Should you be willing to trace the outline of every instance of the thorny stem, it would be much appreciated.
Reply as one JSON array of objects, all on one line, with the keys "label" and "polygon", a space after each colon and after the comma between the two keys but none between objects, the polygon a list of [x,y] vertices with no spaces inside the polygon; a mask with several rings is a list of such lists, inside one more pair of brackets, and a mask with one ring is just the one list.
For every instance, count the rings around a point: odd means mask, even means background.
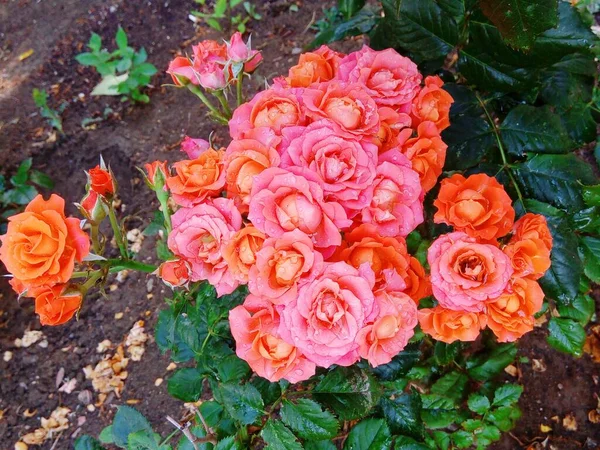
[{"label": "thorny stem", "polygon": [[222,90],[218,90],[213,92],[213,95],[218,99],[220,103],[223,108],[225,115],[229,120],[232,116],[232,112]]},{"label": "thorny stem", "polygon": [[102,253],[100,246],[99,237],[99,224],[92,222],[90,222],[90,236],[94,253],[98,255]]},{"label": "thorny stem", "polygon": [[[96,262],[108,268],[108,273],[116,273],[126,269],[135,270],[147,273],[152,273],[158,268],[153,265],[131,260],[122,260],[117,258]],[[72,273],[71,279],[91,277],[98,273],[102,275],[103,269],[97,269],[99,270],[77,271]]]},{"label": "thorny stem", "polygon": [[166,227],[167,234],[171,232],[172,228],[171,216],[170,211],[168,204],[168,194],[160,192],[156,192],[161,208],[161,211],[163,215],[164,219],[165,229]]},{"label": "thorny stem", "polygon": [[122,231],[115,214],[114,208],[111,201],[109,201],[108,209],[108,213],[110,221],[111,226],[113,230],[117,244],[119,248],[121,256],[126,260],[130,259],[127,253],[127,249]]},{"label": "thorny stem", "polygon": [[186,87],[199,98],[211,112],[215,118],[222,122],[227,123],[227,118],[223,116],[219,110],[213,105],[200,88],[190,83]]},{"label": "thorny stem", "polygon": [[237,100],[237,104],[238,108],[244,101],[243,96],[243,80],[244,70],[242,69],[238,75],[237,78],[236,88]]}]

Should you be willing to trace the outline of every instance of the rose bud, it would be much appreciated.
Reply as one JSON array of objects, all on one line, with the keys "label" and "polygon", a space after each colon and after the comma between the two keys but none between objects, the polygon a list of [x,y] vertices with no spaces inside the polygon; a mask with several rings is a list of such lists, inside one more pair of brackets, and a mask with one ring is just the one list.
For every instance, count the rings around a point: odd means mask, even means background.
[{"label": "rose bud", "polygon": [[203,88],[211,90],[219,90],[225,88],[227,84],[223,67],[216,63],[208,63],[203,67],[201,72],[198,74],[199,78],[199,83]]},{"label": "rose bud", "polygon": [[151,190],[159,190],[164,188],[166,179],[169,174],[169,170],[166,161],[154,161],[154,162],[145,164],[145,168],[148,176],[145,176],[146,182]]},{"label": "rose bud", "polygon": [[198,81],[197,76],[193,68],[191,61],[186,57],[177,57],[169,63],[167,71],[171,76],[175,85],[180,86],[184,86],[190,83],[197,85],[199,84]]},{"label": "rose bud", "polygon": [[96,223],[101,222],[105,218],[108,213],[107,204],[103,202],[101,197],[96,191],[90,190],[83,198],[80,204],[76,204],[82,215],[87,219]]},{"label": "rose bud", "polygon": [[227,45],[227,54],[229,59],[233,62],[239,63],[247,61],[249,59],[250,53],[248,44],[244,43],[240,32],[237,32],[232,35],[230,42]]},{"label": "rose bud", "polygon": [[210,143],[203,139],[197,139],[185,136],[181,144],[181,151],[187,154],[189,160],[197,159],[200,155],[202,153],[210,148]]},{"label": "rose bud", "polygon": [[190,273],[190,266],[185,260],[181,259],[167,261],[161,264],[155,273],[161,278],[166,285],[173,289],[179,287],[188,285]]},{"label": "rose bud", "polygon": [[257,50],[250,50],[250,55],[247,61],[244,65],[244,71],[247,73],[252,73],[258,66],[262,61],[263,59],[261,52]]},{"label": "rose bud", "polygon": [[110,169],[107,169],[102,158],[101,163],[90,170],[87,174],[88,177],[89,189],[104,197],[114,194],[116,190],[116,184]]}]

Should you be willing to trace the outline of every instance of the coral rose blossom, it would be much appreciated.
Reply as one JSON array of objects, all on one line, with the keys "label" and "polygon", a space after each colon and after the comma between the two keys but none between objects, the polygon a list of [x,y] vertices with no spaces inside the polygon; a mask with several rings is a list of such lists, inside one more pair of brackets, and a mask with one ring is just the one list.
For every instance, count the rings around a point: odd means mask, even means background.
[{"label": "coral rose blossom", "polygon": [[374,321],[363,328],[357,335],[357,341],[359,345],[359,355],[363,358],[367,359],[372,367],[388,363],[399,353],[403,350],[414,333],[414,329],[418,323],[416,305],[410,297],[403,293],[382,291],[376,295],[375,300],[377,306],[378,314]]},{"label": "coral rose blossom", "polygon": [[425,86],[413,100],[412,105],[411,114],[414,120],[413,124],[416,125],[424,121],[432,121],[440,132],[450,126],[449,115],[450,108],[454,100],[450,94],[442,88],[444,82],[437,76],[429,76],[425,78]]},{"label": "coral rose blossom", "polygon": [[[308,169],[317,176],[327,199],[332,199],[343,206],[350,217],[369,204],[371,198],[369,189],[376,175],[377,148],[374,144],[345,137],[336,132],[336,127],[334,123],[328,120],[321,120],[310,125],[294,138],[292,138],[282,155],[281,168],[287,168],[300,167]],[[292,133],[300,127],[294,127],[286,129]]]},{"label": "coral rose blossom", "polygon": [[549,268],[551,264],[550,256],[550,252],[541,239],[523,239],[521,240],[513,238],[503,250],[506,255],[510,258],[514,272],[514,276],[519,277],[527,277],[536,280],[542,277]]},{"label": "coral rose blossom", "polygon": [[481,330],[485,328],[487,321],[485,315],[476,312],[456,311],[439,306],[429,309],[422,309],[418,311],[418,317],[420,325],[423,331],[434,339],[440,341],[450,344],[456,341],[470,342],[476,340],[479,335]]},{"label": "coral rose blossom", "polygon": [[405,140],[409,138],[413,132],[412,128],[407,128],[411,126],[411,119],[406,113],[400,113],[389,107],[380,107],[378,111],[380,122],[379,129],[376,134],[374,141],[379,149],[380,154],[397,147],[399,143],[399,134],[405,130],[407,134]]},{"label": "coral rose blossom", "polygon": [[531,213],[527,213],[516,221],[513,227],[513,240],[536,239],[540,239],[544,244],[548,250],[552,250],[552,236],[548,227],[547,222],[545,217],[541,215]]},{"label": "coral rose blossom", "polygon": [[254,226],[246,226],[237,232],[224,247],[223,256],[229,266],[229,270],[232,272],[235,279],[242,283],[247,283],[250,270],[256,262],[257,253],[262,247],[266,236]]},{"label": "coral rose blossom", "polygon": [[224,65],[227,60],[227,45],[213,40],[204,40],[192,47],[194,59],[194,69],[197,71],[201,71],[205,65],[212,63],[220,63]]},{"label": "coral rose blossom", "polygon": [[112,175],[109,170],[102,168],[99,165],[89,170],[88,174],[90,189],[97,193],[98,195],[105,196],[110,195],[115,193],[116,187]]},{"label": "coral rose blossom", "polygon": [[35,298],[35,311],[39,316],[41,325],[45,325],[54,326],[64,324],[72,318],[81,306],[82,300],[82,293],[73,289],[69,290],[67,286],[62,284],[52,286],[41,286],[33,288],[28,291],[27,296]]},{"label": "coral rose blossom", "polygon": [[168,187],[176,203],[182,206],[189,207],[203,202],[208,197],[218,196],[225,184],[225,174],[223,170],[223,160],[224,150],[217,151],[212,149],[208,149],[199,155],[198,159],[180,161],[173,164],[175,175],[168,177],[166,181]]},{"label": "coral rose blossom", "polygon": [[278,329],[280,320],[274,306],[265,299],[249,294],[242,305],[238,306],[230,311],[229,316],[230,328],[236,343],[236,353],[238,357],[246,361],[255,373],[273,382],[285,379],[293,384],[307,379],[315,374],[316,365],[305,358],[299,349],[279,337]]},{"label": "coral rose blossom", "polygon": [[388,49],[381,51],[375,51],[365,45],[361,50],[350,54],[340,61],[337,78],[343,81],[357,82],[363,84],[378,105],[399,107],[410,103],[419,91],[422,77],[415,63],[408,58],[402,56],[393,49]]},{"label": "coral rose blossom", "polygon": [[228,197],[233,198],[236,205],[242,212],[247,212],[254,178],[264,170],[270,167],[277,167],[280,163],[280,157],[276,149],[281,139],[269,128],[262,127],[248,131],[245,138],[233,140],[227,148],[225,155],[226,189]]},{"label": "coral rose blossom", "polygon": [[483,310],[486,301],[496,298],[504,291],[513,272],[509,258],[499,249],[493,245],[479,243],[473,238],[462,232],[455,232],[441,236],[433,242],[428,251],[427,257],[431,272],[431,281],[433,293],[442,307],[455,310],[477,312]]},{"label": "coral rose blossom", "polygon": [[351,225],[342,206],[335,202],[326,202],[323,197],[323,191],[317,182],[279,168],[271,168],[264,171],[254,179],[251,195],[248,218],[256,227],[270,237],[279,237],[287,231],[298,229],[308,235],[313,240],[315,247],[326,248],[339,245],[341,241],[340,229]]},{"label": "coral rose blossom", "polygon": [[413,170],[407,158],[398,151],[390,151],[382,155],[376,171],[377,173],[372,188],[372,199],[369,205],[362,210],[362,221],[366,223],[372,223],[382,236],[406,236],[424,221],[423,212],[423,207],[421,199],[422,193],[418,174]]},{"label": "coral rose blossom", "polygon": [[282,309],[282,321],[279,328],[280,335],[288,342],[294,343],[305,355],[310,360],[319,366],[327,368],[333,364],[348,366],[355,363],[359,358],[356,338],[358,333],[376,312],[374,308],[373,283],[372,277],[343,262],[325,264],[321,272],[313,281],[303,284],[299,289],[297,298]]},{"label": "coral rose blossom", "polygon": [[83,258],[89,254],[90,244],[88,235],[80,227],[80,220],[72,217],[67,218],[64,213],[65,201],[60,197],[53,194],[47,202],[38,194],[27,206],[24,212],[10,217],[6,234],[0,237],[0,260],[5,264],[6,268],[21,284],[27,288],[38,285],[64,283],[68,281],[73,273],[75,261],[82,262]]},{"label": "coral rose blossom", "polygon": [[350,84],[333,81],[335,82],[322,83],[305,90],[303,94],[304,104],[307,110],[306,114],[314,120],[318,120],[324,118],[329,119],[338,125],[344,134],[360,137],[377,132],[379,127],[379,117],[376,104],[360,84]]},{"label": "coral rose blossom", "polygon": [[324,45],[313,52],[306,52],[300,55],[299,60],[297,65],[290,68],[288,76],[285,80],[288,86],[293,87],[307,87],[316,82],[330,81],[336,74],[342,55]]},{"label": "coral rose blossom", "polygon": [[188,262],[182,259],[164,261],[159,267],[155,273],[161,278],[166,285],[173,289],[178,287],[185,286],[188,284],[190,277],[190,266]]},{"label": "coral rose blossom", "polygon": [[499,342],[512,342],[533,329],[535,321],[534,316],[541,308],[543,302],[544,294],[538,283],[530,279],[514,278],[509,286],[502,295],[487,305],[487,324],[497,337]]},{"label": "coral rose blossom", "polygon": [[402,151],[407,157],[411,161],[412,167],[419,175],[424,192],[428,192],[436,185],[438,178],[441,174],[445,162],[447,146],[442,140],[439,134],[438,130],[432,122],[422,122],[418,127],[418,136],[407,140],[402,146]]},{"label": "coral rose blossom", "polygon": [[223,247],[242,226],[242,219],[232,200],[221,198],[217,198],[191,208],[181,208],[172,217],[173,230],[170,234],[168,240],[168,246],[174,255],[188,262],[191,267],[190,281],[208,280],[216,289],[219,296],[233,292],[239,284],[223,257]]},{"label": "coral rose blossom", "polygon": [[312,241],[308,236],[299,230],[283,233],[279,238],[270,238],[264,241],[262,248],[256,254],[256,264],[250,268],[248,285],[250,292],[268,299],[276,305],[289,303],[297,297],[298,282],[303,281],[310,281],[321,269],[323,258],[321,254],[314,250]]},{"label": "coral rose blossom", "polygon": [[515,215],[511,200],[504,188],[496,179],[485,174],[475,174],[466,178],[460,174],[456,174],[448,178],[444,179],[441,183],[440,191],[434,205],[438,210],[435,214],[434,219],[435,223],[444,223],[454,227],[456,231],[463,231],[473,237],[478,237],[485,240],[491,240],[506,235],[512,228]]},{"label": "coral rose blossom", "polygon": [[418,304],[420,300],[432,294],[431,284],[429,280],[429,276],[425,273],[425,270],[421,264],[416,258],[411,256],[409,262],[409,266],[404,280],[407,287],[402,291],[408,295]]}]

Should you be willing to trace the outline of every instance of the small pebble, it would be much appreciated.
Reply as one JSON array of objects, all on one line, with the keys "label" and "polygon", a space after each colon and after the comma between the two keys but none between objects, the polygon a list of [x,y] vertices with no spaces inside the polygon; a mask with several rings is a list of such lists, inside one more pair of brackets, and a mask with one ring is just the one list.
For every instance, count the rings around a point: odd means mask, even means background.
[{"label": "small pebble", "polygon": [[123,312],[118,312],[117,314],[116,312],[114,316],[115,320],[119,320],[123,318],[124,315]]},{"label": "small pebble", "polygon": [[26,445],[25,443],[20,441],[16,443],[14,447],[14,450],[27,450],[28,448],[27,443]]},{"label": "small pebble", "polygon": [[157,378],[155,381],[154,385],[157,387],[161,385],[163,382],[164,381],[163,378]]},{"label": "small pebble", "polygon": [[[5,351],[3,357],[4,362],[8,362],[12,359],[13,353],[10,351]],[[23,445],[27,445],[25,444],[23,443]]]},{"label": "small pebble", "polygon": [[95,407],[93,404],[88,404],[86,408],[89,412],[94,412],[96,408]]}]

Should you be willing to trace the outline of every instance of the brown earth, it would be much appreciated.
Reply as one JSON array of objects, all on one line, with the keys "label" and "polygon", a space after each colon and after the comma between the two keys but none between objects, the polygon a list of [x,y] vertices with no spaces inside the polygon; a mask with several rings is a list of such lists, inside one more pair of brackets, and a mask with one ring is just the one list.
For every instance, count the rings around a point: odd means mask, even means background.
[{"label": "brown earth", "polygon": [[[194,2],[181,0],[150,0],[137,2],[118,0],[0,0],[0,173],[10,174],[23,159],[32,155],[35,168],[48,173],[56,182],[55,190],[70,203],[80,200],[85,182],[84,170],[97,164],[101,154],[110,164],[120,182],[120,195],[129,217],[127,227],[144,227],[156,205],[146,189],[142,189],[136,167],[154,159],[178,160],[178,144],[183,136],[206,137],[216,128],[216,138],[225,141],[227,133],[207,120],[203,106],[189,94],[170,87],[160,87],[170,79],[163,71],[174,54],[200,39],[218,36],[206,27],[195,28],[187,16]],[[131,274],[105,297],[98,295],[88,297],[79,321],[72,321],[63,327],[43,327],[47,349],[36,344],[28,348],[16,348],[13,342],[28,330],[41,329],[29,299],[19,303],[6,282],[0,279],[0,351],[13,353],[10,361],[0,360],[0,449],[11,449],[21,436],[40,426],[40,417],[47,417],[60,404],[73,410],[70,428],[41,448],[70,449],[75,436],[85,433],[95,435],[110,422],[117,404],[132,403],[164,434],[172,430],[164,416],[179,416],[183,405],[166,394],[166,383],[155,386],[156,378],[167,378],[168,357],[161,356],[154,342],[150,342],[140,362],[131,362],[122,398],[112,398],[91,413],[78,398],[81,391],[92,390],[91,383],[85,379],[82,368],[101,359],[95,348],[104,338],[119,344],[137,320],[144,319],[148,330],[152,330],[168,290],[143,275]],[[577,360],[547,348],[544,330],[538,329],[522,340],[520,354],[531,361],[518,364],[526,391],[520,403],[524,415],[512,437],[505,436],[496,449],[526,448],[535,439],[557,449],[600,448],[600,426],[591,423],[586,414],[598,405],[600,368],[587,355]],[[133,107],[115,98],[89,96],[99,77],[92,69],[80,67],[73,58],[83,50],[93,30],[111,47],[119,23],[126,29],[131,46],[147,48],[149,59],[160,69],[148,91],[152,103]],[[296,53],[311,40],[310,22],[321,16],[322,7],[335,3],[312,0],[269,0],[256,3],[264,19],[253,24],[253,43],[264,52],[265,63],[252,81],[257,90],[266,80],[285,71],[297,59]],[[52,92],[48,103],[55,108],[66,103],[63,118],[65,137],[56,136],[39,115],[30,95],[34,86]],[[55,381],[64,368],[64,379],[77,378],[77,386],[72,394],[59,393]],[[154,257],[153,238],[146,238],[139,257],[150,262]],[[578,430],[568,431],[563,425],[563,417],[573,414]],[[542,360],[548,369],[541,373],[532,369],[532,360]],[[81,122],[91,118],[99,121],[85,130]],[[343,44],[348,50],[361,46],[360,40]],[[20,62],[18,56],[31,49],[34,54]],[[540,430],[541,423],[553,429],[547,434]],[[289,11],[292,3],[299,7],[298,12]],[[115,320],[116,313],[124,313],[121,319]]]}]

